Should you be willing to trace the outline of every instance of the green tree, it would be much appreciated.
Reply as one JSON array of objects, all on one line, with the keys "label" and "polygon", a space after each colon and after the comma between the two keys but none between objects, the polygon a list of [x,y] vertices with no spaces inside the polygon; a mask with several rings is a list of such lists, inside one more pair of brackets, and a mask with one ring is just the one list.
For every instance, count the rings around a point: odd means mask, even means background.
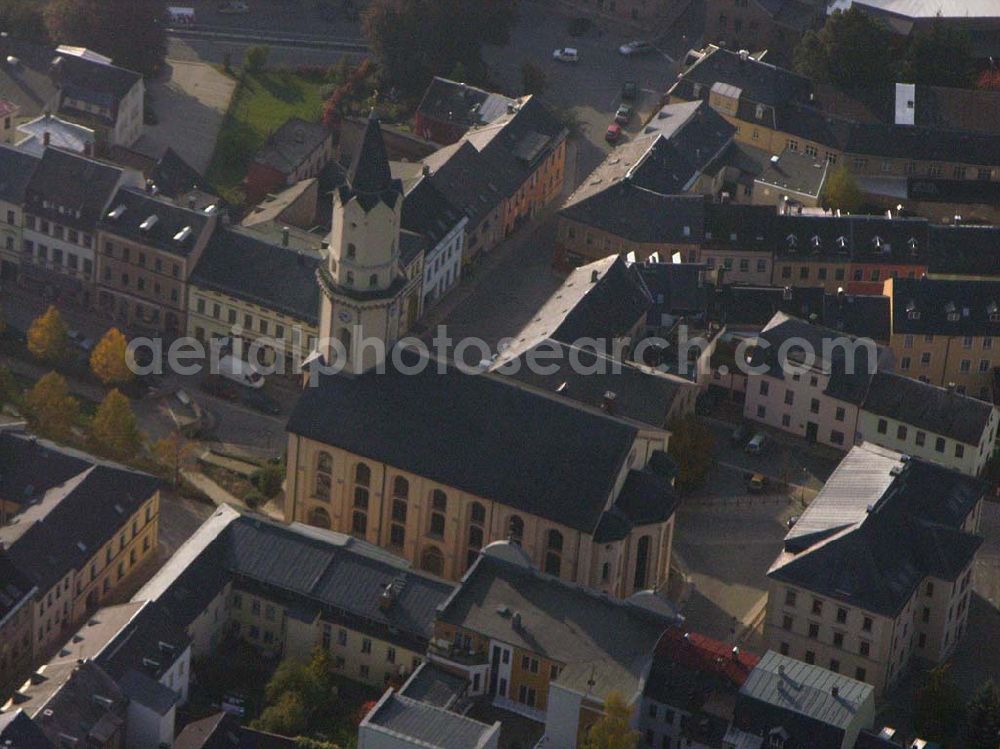
[{"label": "green tree", "polygon": [[99,406],[90,424],[90,432],[91,438],[99,452],[117,460],[128,460],[135,456],[142,446],[142,436],[138,428],[137,421],[127,397],[116,389],[111,389]]},{"label": "green tree", "polygon": [[525,95],[530,94],[535,95],[543,93],[547,86],[547,77],[543,69],[533,61],[527,60],[521,64],[522,88]]},{"label": "green tree", "polygon": [[252,73],[257,73],[263,70],[266,66],[268,61],[270,50],[268,46],[264,45],[257,45],[247,49],[245,53],[245,66],[248,71]]},{"label": "green tree", "polygon": [[91,371],[105,385],[123,384],[133,379],[134,374],[129,367],[126,356],[127,344],[125,337],[118,328],[111,327],[102,337],[92,351],[89,360]]},{"label": "green tree", "polygon": [[616,692],[612,692],[606,697],[604,715],[589,728],[582,742],[582,749],[635,749],[638,745],[640,734],[630,727],[631,711],[621,695]]},{"label": "green tree", "polygon": [[[268,707],[261,716],[262,722],[268,714],[268,709],[274,708],[274,720],[287,720],[289,715],[298,718],[297,705],[302,707],[301,717],[305,727],[318,716],[328,715],[334,708],[336,703],[333,674],[333,664],[329,651],[317,646],[308,662],[297,659],[286,659],[280,663],[265,688],[265,697]],[[284,703],[288,695],[294,695],[297,702],[289,704]],[[286,736],[304,732],[304,727],[296,732],[285,732]]]},{"label": "green tree", "polygon": [[930,26],[919,31],[914,35],[907,48],[902,74],[904,81],[919,84],[964,88],[973,86],[975,78],[975,64],[971,48],[971,41],[966,31],[945,23],[938,17]]},{"label": "green tree", "polygon": [[963,734],[965,749],[996,749],[1000,744],[1000,689],[992,679],[984,683],[966,706],[966,716]]},{"label": "green tree", "polygon": [[28,424],[38,434],[62,442],[70,435],[71,429],[79,414],[79,402],[70,394],[65,378],[54,372],[50,372],[39,379],[27,394],[25,400]]},{"label": "green tree", "polygon": [[405,96],[416,97],[424,90],[434,75],[450,75],[461,63],[470,83],[481,82],[486,72],[481,52],[483,44],[506,45],[516,17],[516,0],[373,0],[363,16],[363,26],[386,83],[399,88]]},{"label": "green tree", "polygon": [[159,70],[165,58],[167,17],[165,0],[50,0],[44,11],[45,25],[51,38],[61,43],[85,46],[101,54],[111,57],[115,64],[148,75],[153,74]]},{"label": "green tree", "polygon": [[285,466],[279,461],[268,461],[255,472],[253,476],[253,483],[264,497],[269,499],[274,497],[280,492],[285,475]]},{"label": "green tree", "polygon": [[841,165],[828,174],[821,197],[821,207],[831,210],[839,210],[848,213],[855,213],[859,211],[863,203],[863,194],[856,181],[846,167]]},{"label": "green tree", "polygon": [[678,473],[674,483],[680,492],[692,491],[703,483],[712,465],[712,455],[714,444],[714,438],[710,430],[693,415],[689,415],[673,420],[669,426],[670,436],[668,453],[677,465]]},{"label": "green tree", "polygon": [[921,737],[933,741],[948,743],[954,735],[961,724],[963,712],[962,695],[948,673],[949,664],[945,663],[932,669],[926,673],[920,686],[914,691],[913,704],[914,724]]},{"label": "green tree", "polygon": [[890,81],[894,74],[890,32],[858,7],[852,7],[845,11],[838,10],[828,16],[823,28],[816,35],[804,34],[794,53],[794,63],[796,71],[815,80],[834,83],[846,88],[855,89],[873,86]]},{"label": "green tree", "polygon": [[68,330],[57,308],[49,306],[47,311],[33,321],[27,333],[27,342],[28,348],[32,355],[41,360],[50,363],[58,363],[66,356],[68,341]]},{"label": "green tree", "polygon": [[307,731],[306,709],[301,697],[297,692],[288,692],[280,696],[277,702],[269,705],[251,725],[255,729],[286,736],[297,736]]},{"label": "green tree", "polygon": [[21,394],[21,390],[9,367],[4,366],[0,368],[0,405],[11,404],[15,404],[20,400]]},{"label": "green tree", "polygon": [[32,0],[0,0],[0,28],[7,29],[14,33],[19,38],[38,43],[48,44],[49,40],[43,15],[44,3],[39,3]]}]

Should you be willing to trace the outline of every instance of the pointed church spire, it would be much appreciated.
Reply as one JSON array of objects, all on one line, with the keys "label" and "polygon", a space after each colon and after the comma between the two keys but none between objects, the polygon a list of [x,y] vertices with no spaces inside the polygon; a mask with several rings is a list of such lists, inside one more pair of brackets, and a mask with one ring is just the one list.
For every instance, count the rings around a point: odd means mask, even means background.
[{"label": "pointed church spire", "polygon": [[393,180],[378,118],[373,107],[368,119],[361,143],[348,172],[348,181],[351,192],[356,195],[360,204],[367,211],[381,199],[393,206],[397,197],[402,191],[401,183],[397,180]]}]

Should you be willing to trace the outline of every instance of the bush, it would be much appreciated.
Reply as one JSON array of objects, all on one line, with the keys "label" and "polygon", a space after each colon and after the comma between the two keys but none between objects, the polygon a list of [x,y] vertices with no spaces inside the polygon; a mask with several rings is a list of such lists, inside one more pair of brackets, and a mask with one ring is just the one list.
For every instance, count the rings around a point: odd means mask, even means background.
[{"label": "bush", "polygon": [[252,475],[251,481],[263,496],[269,499],[274,497],[280,492],[285,473],[283,465],[277,461],[269,461]]},{"label": "bush", "polygon": [[263,496],[256,490],[249,490],[243,498],[243,501],[247,507],[253,510],[258,508],[265,501]]},{"label": "bush", "polygon": [[258,72],[262,70],[266,67],[269,55],[269,48],[265,45],[257,45],[247,49],[245,55],[245,67],[250,72]]}]

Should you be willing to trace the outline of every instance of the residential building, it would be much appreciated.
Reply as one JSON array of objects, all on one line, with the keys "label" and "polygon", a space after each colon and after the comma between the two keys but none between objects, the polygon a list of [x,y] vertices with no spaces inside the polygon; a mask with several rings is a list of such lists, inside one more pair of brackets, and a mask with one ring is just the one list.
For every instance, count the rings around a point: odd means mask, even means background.
[{"label": "residential building", "polygon": [[903,36],[911,36],[929,28],[936,23],[944,24],[946,28],[969,34],[972,54],[983,61],[1000,53],[1000,44],[997,37],[1000,30],[1000,10],[990,0],[952,0],[948,2],[932,2],[925,0],[914,2],[902,2],[898,0],[858,0],[856,6],[886,26],[894,33]]},{"label": "residential building", "polygon": [[171,749],[299,749],[300,744],[296,738],[280,736],[274,733],[259,731],[241,724],[239,719],[230,713],[221,711],[215,714],[187,724],[173,743]]},{"label": "residential building", "polygon": [[461,274],[467,216],[449,202],[428,177],[422,176],[418,182],[405,194],[400,219],[401,229],[422,236],[425,242],[421,304],[418,313],[418,317],[458,283]]},{"label": "residential building", "polygon": [[764,636],[770,648],[811,665],[817,664],[875,686],[876,697],[891,689],[907,671],[914,656],[934,664],[948,659],[967,626],[973,564],[982,539],[977,534],[985,483],[942,466],[866,443],[851,449],[786,536],[782,550],[768,572],[768,600]]},{"label": "residential building", "polygon": [[128,710],[128,699],[111,677],[92,661],[75,661],[43,666],[4,707],[4,713],[14,712],[28,716],[53,747],[86,746],[95,749],[119,749],[126,745],[126,725]]},{"label": "residential building", "polygon": [[422,163],[429,169],[432,182],[451,204],[466,211],[468,218],[465,262],[472,262],[479,253],[489,251],[523,224],[543,211],[561,194],[564,181],[567,131],[536,97],[526,96],[516,100],[504,113],[488,124],[473,127],[455,143],[424,158]]},{"label": "residential building", "polygon": [[649,591],[621,601],[535,570],[521,546],[511,542],[497,542],[485,548],[454,593],[439,609],[429,659],[440,668],[466,677],[469,696],[481,695],[497,708],[519,714],[545,726],[544,742],[558,749],[577,746],[579,737],[603,715],[605,698],[615,691],[634,709],[648,675],[657,641],[678,619],[663,597]]},{"label": "residential building", "polygon": [[321,261],[317,254],[284,247],[259,239],[249,230],[224,226],[213,233],[189,279],[187,318],[187,335],[205,343],[216,338],[230,338],[241,343],[245,352],[265,367],[276,366],[279,373],[293,374],[315,346],[318,337],[319,289],[316,283],[316,273]]},{"label": "residential building", "polygon": [[211,653],[223,636],[234,636],[272,656],[307,658],[316,646],[329,650],[336,672],[352,680],[382,688],[389,680],[411,673],[422,660],[433,632],[436,607],[447,599],[454,585],[412,570],[406,562],[356,538],[298,524],[284,525],[222,505],[134,597],[134,601],[154,600],[172,623],[188,632],[193,657]]},{"label": "residential building", "polygon": [[780,746],[786,749],[810,748],[819,749],[854,749],[858,737],[873,724],[875,711],[874,690],[870,685],[820,666],[806,663],[769,650],[750,673],[739,690],[732,729],[726,735],[723,746]]},{"label": "residential building", "polygon": [[290,119],[269,136],[264,147],[251,161],[245,180],[246,202],[251,205],[261,202],[268,194],[278,192],[305,179],[316,177],[333,158],[332,134],[322,123],[308,122],[296,117]]},{"label": "residential building", "polygon": [[19,709],[0,714],[0,744],[23,749],[56,749],[38,726],[24,711]]},{"label": "residential building", "polygon": [[946,225],[948,226],[930,226],[930,249],[927,274],[929,279],[940,280],[989,280],[996,276],[996,268],[1000,267],[1000,226],[978,226]]},{"label": "residential building", "polygon": [[0,700],[16,689],[24,675],[30,672],[33,665],[32,650],[33,614],[33,600],[38,589],[26,574],[21,572],[10,558],[0,553],[0,577],[4,582],[3,597],[0,601]]},{"label": "residential building", "polygon": [[[168,620],[154,603],[134,602],[102,608],[90,616],[78,631],[68,639],[57,654],[30,679],[12,699],[9,706],[21,706],[32,697],[32,684],[49,681],[50,676],[82,663],[92,664],[115,683],[127,700],[126,725],[123,733],[124,745],[138,749],[154,749],[174,741],[176,708],[187,700],[190,665],[190,643],[184,631]],[[93,697],[84,693],[83,700],[90,702]],[[67,711],[73,706],[66,699]],[[78,705],[77,709],[86,709],[86,705]]]},{"label": "residential building", "polygon": [[[0,528],[2,554],[35,590],[31,602],[31,661],[36,664],[47,658],[75,626],[105,601],[131,582],[135,569],[156,551],[158,539],[159,481],[152,476],[23,434],[6,432],[0,434],[3,455],[17,468],[4,481],[4,492],[23,503],[21,511]],[[1,681],[19,678],[19,674],[0,673]]]},{"label": "residential building", "polygon": [[96,307],[120,326],[134,332],[147,332],[172,338],[183,334],[187,327],[188,281],[216,228],[218,209],[194,210],[156,196],[150,184],[145,191],[134,188],[120,188],[109,203],[110,209],[101,218],[97,226],[96,278],[97,286]]},{"label": "residential building", "polygon": [[472,127],[489,124],[516,104],[516,100],[457,81],[435,76],[428,86],[414,115],[414,130],[420,136],[441,146],[446,146],[456,142]]},{"label": "residential building", "polygon": [[790,60],[795,47],[804,32],[821,24],[825,9],[825,4],[812,0],[738,0],[734,3],[726,0],[711,0],[707,3],[705,13],[706,25],[705,40],[735,50],[766,50],[770,59],[777,55]]},{"label": "residential building", "polygon": [[37,118],[21,124],[17,127],[18,139],[16,145],[19,150],[26,151],[37,157],[42,157],[45,148],[50,146],[73,152],[90,156],[94,154],[96,136],[92,129],[64,120],[47,112]]},{"label": "residential building", "polygon": [[570,4],[582,13],[591,13],[612,18],[640,23],[660,22],[673,17],[687,9],[688,4],[682,0],[571,0]]},{"label": "residential building", "polygon": [[744,286],[738,284],[718,286],[709,317],[712,321],[725,326],[728,332],[741,335],[758,333],[779,313],[805,320],[821,321],[824,296],[823,289],[811,287]]},{"label": "residential building", "polygon": [[138,186],[140,175],[83,156],[48,147],[41,158],[25,189],[20,281],[31,288],[49,289],[86,306],[91,306],[95,298],[95,237],[99,221],[107,214],[110,202],[122,186]]},{"label": "residential building", "polygon": [[771,156],[767,166],[759,176],[755,178],[752,201],[753,205],[773,205],[788,209],[798,206],[813,208],[820,207],[822,194],[829,168],[829,163],[807,153],[787,149],[779,155]]},{"label": "residential building", "polygon": [[409,698],[389,688],[358,726],[358,749],[401,749],[405,747],[451,749],[498,749],[501,726],[499,720],[490,725],[436,706]]},{"label": "residential building", "polygon": [[719,271],[719,285],[734,284],[757,286],[770,285],[773,274],[772,226],[776,213],[773,207],[766,206],[707,203],[704,207],[704,227],[702,240],[699,249],[691,252],[691,259],[705,264],[710,271]]},{"label": "residential building", "polygon": [[891,326],[890,346],[901,373],[940,386],[955,385],[957,392],[992,401],[995,397],[996,366],[1000,363],[993,355],[995,336],[1000,335],[1000,282],[988,280],[976,281],[890,278],[884,284],[884,294],[890,298]]},{"label": "residential building", "polygon": [[966,395],[959,394],[952,388],[944,388],[895,374],[877,373],[871,380],[860,413],[857,430],[858,438],[907,454],[940,464],[971,476],[979,476],[993,455],[1000,412],[994,404]]},{"label": "residential building", "polygon": [[743,413],[747,418],[819,443],[846,450],[855,442],[861,407],[873,375],[888,365],[888,352],[869,341],[855,339],[840,332],[820,327],[778,311],[761,332],[749,357],[750,368]]},{"label": "residential building", "polygon": [[264,201],[251,209],[241,222],[243,227],[254,228],[270,225],[283,229],[287,227],[295,227],[305,230],[311,229],[317,225],[317,217],[319,198],[319,179],[314,177],[299,182],[275,194],[267,196]]},{"label": "residential building", "polygon": [[758,661],[758,656],[700,634],[676,627],[665,630],[656,646],[650,671],[643,688],[641,700],[636,711],[638,729],[648,747],[690,747],[697,749],[721,746],[732,721],[737,695]]},{"label": "residential building", "polygon": [[880,294],[850,294],[839,291],[835,294],[824,294],[820,319],[824,326],[847,333],[858,338],[868,338],[880,345],[888,345],[891,337],[890,302],[889,298]]},{"label": "residential building", "polygon": [[17,117],[20,110],[20,106],[12,101],[0,98],[0,140],[5,144],[13,144],[15,139],[16,131],[13,126],[14,121]]},{"label": "residential building", "polygon": [[17,279],[21,261],[22,243],[23,209],[26,188],[40,159],[31,155],[5,145],[0,145],[0,279],[7,281]]}]

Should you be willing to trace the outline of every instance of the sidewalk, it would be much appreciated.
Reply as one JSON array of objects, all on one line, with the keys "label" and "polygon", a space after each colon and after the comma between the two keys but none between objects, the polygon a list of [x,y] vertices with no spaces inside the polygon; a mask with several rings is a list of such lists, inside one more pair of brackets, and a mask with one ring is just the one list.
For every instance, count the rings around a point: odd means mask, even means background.
[{"label": "sidewalk", "polygon": [[[0,356],[0,360],[15,374],[36,381],[55,369],[49,365],[36,364],[5,355]],[[88,400],[100,403],[105,398],[106,392],[103,387],[83,382],[64,374],[59,373],[65,378],[71,392]]]}]

